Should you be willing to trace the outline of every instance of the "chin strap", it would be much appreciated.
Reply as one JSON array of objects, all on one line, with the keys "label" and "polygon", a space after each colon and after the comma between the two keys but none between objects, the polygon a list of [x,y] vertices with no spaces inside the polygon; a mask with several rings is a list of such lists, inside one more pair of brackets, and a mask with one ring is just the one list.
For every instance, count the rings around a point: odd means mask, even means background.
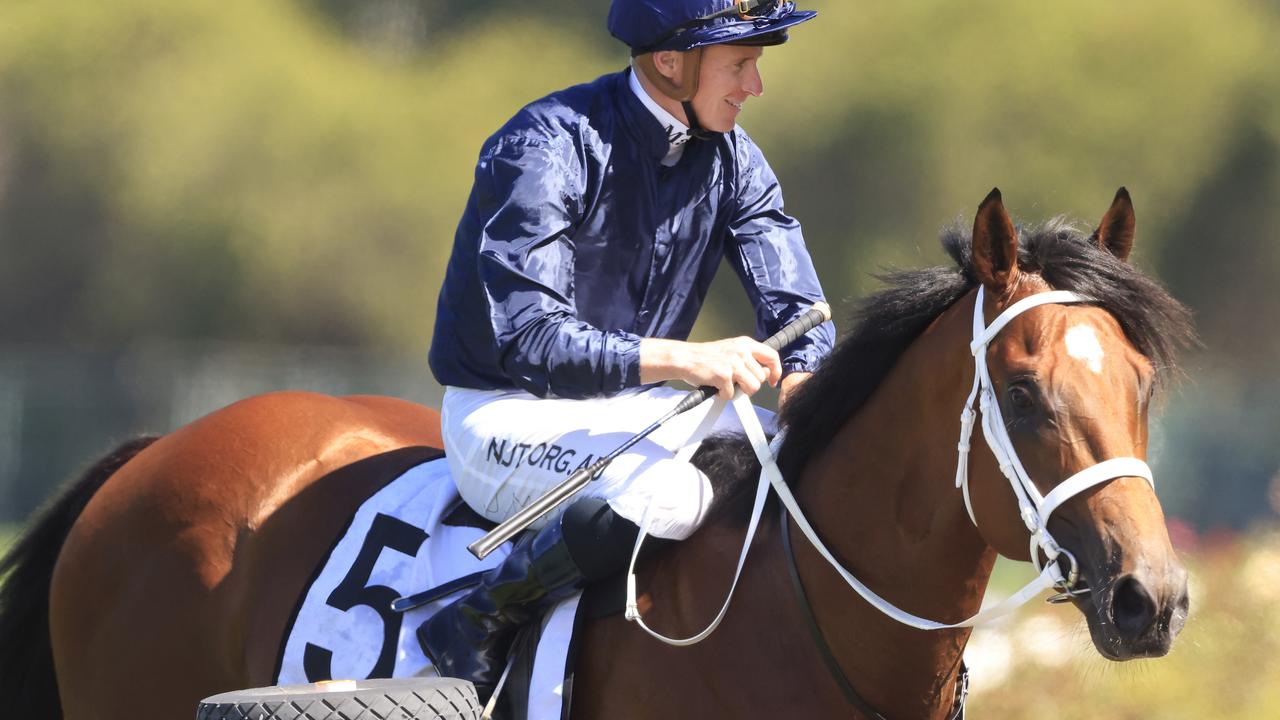
[{"label": "chin strap", "polygon": [[695,139],[706,140],[714,138],[722,133],[717,132],[705,129],[698,119],[691,100],[686,100],[682,102],[682,106],[685,113],[689,129],[688,134],[691,139]]},{"label": "chin strap", "polygon": [[678,84],[665,76],[657,69],[652,52],[635,56],[636,64],[648,80],[661,92],[668,97],[681,103],[686,117],[690,139],[711,139],[721,134],[707,129],[702,126],[692,105],[692,98],[696,95],[699,85],[699,77],[703,48],[698,47],[684,53],[684,61],[681,79]]}]

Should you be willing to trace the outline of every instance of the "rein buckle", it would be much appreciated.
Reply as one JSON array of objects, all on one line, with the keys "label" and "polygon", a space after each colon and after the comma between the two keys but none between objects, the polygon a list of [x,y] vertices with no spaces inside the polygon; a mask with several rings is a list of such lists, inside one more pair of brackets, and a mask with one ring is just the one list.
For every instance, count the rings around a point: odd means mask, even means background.
[{"label": "rein buckle", "polygon": [[[1059,572],[1064,578],[1064,582],[1054,585],[1062,591],[1046,598],[1046,602],[1053,604],[1064,603],[1091,593],[1091,589],[1087,586],[1080,588],[1075,587],[1079,580],[1079,566],[1077,560],[1071,552],[1062,548],[1058,548],[1058,556],[1052,561],[1058,564]],[[1069,561],[1070,569],[1066,574],[1061,572],[1061,563],[1064,556]]]}]

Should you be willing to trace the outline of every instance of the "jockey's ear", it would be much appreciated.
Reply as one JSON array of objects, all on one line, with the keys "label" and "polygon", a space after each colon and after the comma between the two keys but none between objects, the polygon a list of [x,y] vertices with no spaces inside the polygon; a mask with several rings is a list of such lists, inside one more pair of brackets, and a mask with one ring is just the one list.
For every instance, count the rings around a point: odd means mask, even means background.
[{"label": "jockey's ear", "polygon": [[646,79],[664,95],[679,102],[690,100],[696,93],[698,87],[702,48],[696,48],[688,52],[668,51],[659,51],[638,55],[632,60]]},{"label": "jockey's ear", "polygon": [[1103,217],[1098,227],[1093,234],[1093,239],[1100,247],[1123,261],[1127,261],[1133,246],[1135,235],[1135,216],[1131,200],[1126,188],[1122,186],[1117,192],[1110,207]]},{"label": "jockey's ear", "polygon": [[998,188],[993,188],[977,210],[972,239],[973,266],[976,278],[992,293],[998,296],[1015,283],[1019,272],[1017,264],[1018,242],[1017,231],[1002,202],[1002,197]]},{"label": "jockey's ear", "polygon": [[652,61],[654,66],[660,74],[674,84],[679,84],[682,78],[684,62],[683,53],[676,51],[657,51],[652,54]]}]

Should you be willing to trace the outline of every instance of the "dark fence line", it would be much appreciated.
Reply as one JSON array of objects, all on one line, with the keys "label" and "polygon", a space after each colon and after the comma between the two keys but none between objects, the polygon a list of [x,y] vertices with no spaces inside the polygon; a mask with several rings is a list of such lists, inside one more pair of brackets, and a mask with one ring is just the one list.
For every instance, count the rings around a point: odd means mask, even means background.
[{"label": "dark fence line", "polygon": [[118,351],[82,350],[48,346],[0,345],[0,523],[23,521],[61,484],[120,442],[143,433],[166,433],[211,411],[248,396],[276,390],[307,390],[336,394],[376,394],[391,395],[438,407],[442,392],[429,373],[425,359],[381,355],[372,350],[325,347],[275,347],[228,345],[174,345],[164,344]]},{"label": "dark fence line", "polygon": [[[157,344],[115,351],[0,343],[0,524],[22,522],[61,485],[119,443],[143,433],[164,434],[211,411],[252,395],[283,389],[309,390],[335,394],[383,394],[438,407],[443,392],[431,376],[424,359],[350,348],[205,344]],[[1280,384],[1270,377],[1246,379],[1200,366],[1152,420],[1150,461],[1156,474],[1157,492],[1173,524],[1202,531],[1246,529],[1254,522],[1274,522],[1280,512],[1280,444],[1275,443],[1280,421]]]}]

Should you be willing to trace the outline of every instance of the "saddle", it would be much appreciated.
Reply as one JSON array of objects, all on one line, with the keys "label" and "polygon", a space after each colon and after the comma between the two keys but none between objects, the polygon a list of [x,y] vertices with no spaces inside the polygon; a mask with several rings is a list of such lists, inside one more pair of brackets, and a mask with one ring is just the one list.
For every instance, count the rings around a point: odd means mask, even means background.
[{"label": "saddle", "polygon": [[[356,509],[344,534],[336,540],[303,592],[285,633],[277,667],[276,684],[300,684],[332,679],[355,679],[435,674],[417,641],[414,629],[475,581],[477,575],[499,564],[508,551],[501,548],[480,562],[465,549],[495,525],[462,503],[443,459],[420,464],[390,480]],[[552,720],[567,716],[576,649],[573,637],[586,619],[621,611],[624,594],[620,578],[591,588],[583,602],[578,596],[565,601],[537,622],[526,627],[513,645],[515,663],[500,697],[498,717],[509,719]]]}]

